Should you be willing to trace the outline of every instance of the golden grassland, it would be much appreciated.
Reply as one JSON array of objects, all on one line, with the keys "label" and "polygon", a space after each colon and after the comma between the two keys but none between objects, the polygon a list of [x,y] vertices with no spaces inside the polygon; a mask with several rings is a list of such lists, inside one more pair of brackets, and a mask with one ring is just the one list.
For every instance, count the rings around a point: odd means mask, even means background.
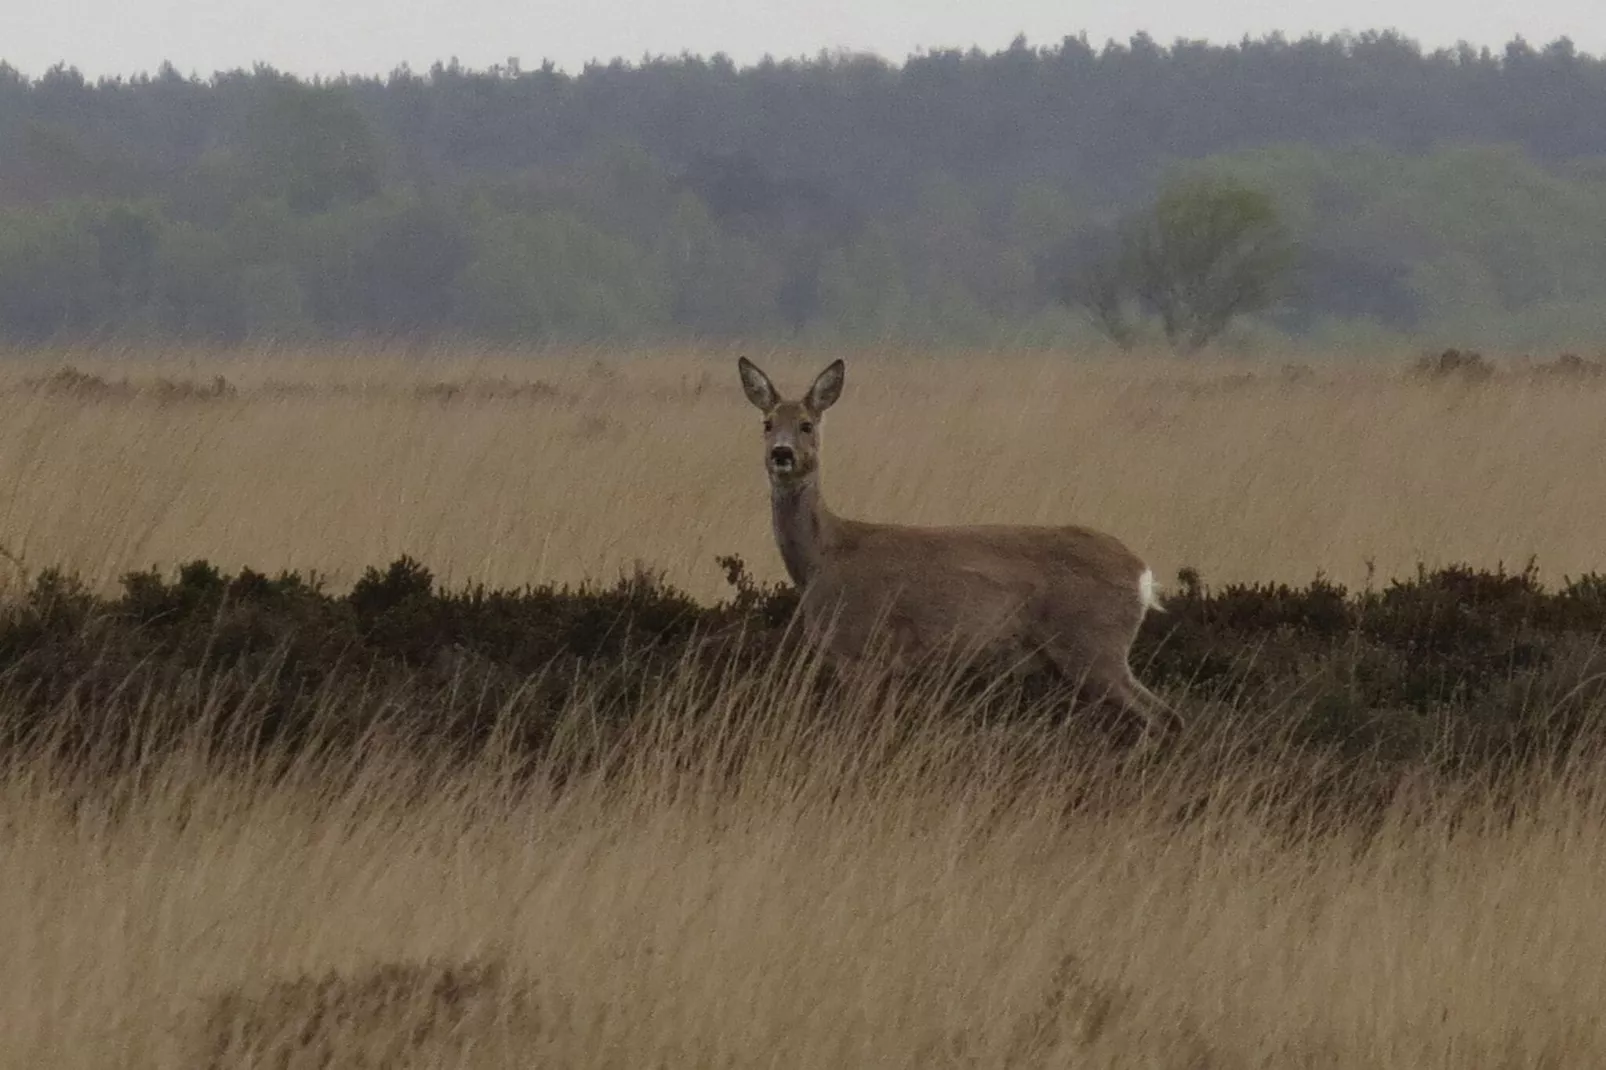
[{"label": "golden grassland", "polygon": [[591,773],[559,775],[561,763],[519,779],[495,752],[450,775],[376,746],[353,761],[303,761],[287,776],[227,767],[195,750],[93,790],[46,762],[20,761],[0,775],[6,879],[0,886],[0,1065],[22,1067],[430,1066],[607,1068],[668,1067],[1544,1067],[1601,1065],[1606,1056],[1606,935],[1598,889],[1606,869],[1606,793],[1588,756],[1502,794],[1424,784],[1399,789],[1381,817],[1365,825],[1312,822],[1299,805],[1311,762],[1290,750],[1245,762],[1224,732],[1165,762],[1127,767],[1107,751],[1071,749],[1046,736],[986,729],[933,701],[878,702],[866,691],[823,724],[789,703],[785,668],[738,690],[683,678],[654,699],[637,733]]},{"label": "golden grassland", "polygon": [[[533,1067],[1561,1067],[1606,1065],[1606,801],[1598,740],[1516,786],[1408,778],[1367,822],[1312,818],[1318,756],[1279,746],[1276,711],[1239,710],[1158,757],[1126,757],[1030,729],[988,728],[945,695],[853,691],[824,722],[795,699],[808,666],[780,665],[756,679],[671,679],[604,761],[554,758],[531,774],[496,750],[450,773],[376,742],[357,757],[306,757],[286,776],[195,748],[103,781],[21,750],[0,764],[0,1067],[396,1066]],[[422,354],[359,350],[217,356],[63,351],[20,357],[0,367],[0,539],[17,573],[59,564],[107,586],[123,571],[203,556],[232,567],[316,569],[338,583],[406,551],[452,583],[604,579],[642,559],[708,598],[723,592],[713,555],[735,551],[775,578],[755,423],[734,379],[734,351]],[[847,394],[829,422],[828,491],[842,512],[904,522],[1083,521],[1120,533],[1165,573],[1194,564],[1212,581],[1402,573],[1422,562],[1539,560],[1548,577],[1600,567],[1606,498],[1606,387],[1507,378],[1474,388],[1402,382],[1399,360],[1293,378],[1274,367],[850,353]],[[831,354],[750,351],[782,384],[799,390]],[[131,388],[45,393],[24,385],[67,364]],[[218,399],[161,395],[159,379],[205,384],[219,374],[238,392]],[[1239,741],[1272,739],[1269,757],[1243,758]],[[592,714],[577,702],[569,736],[586,737]]]},{"label": "golden grassland", "polygon": [[[507,585],[613,577],[640,559],[700,597],[723,593],[715,555],[738,552],[763,579],[781,577],[769,530],[756,420],[737,386],[734,349],[512,353],[466,349],[430,353],[355,347],[310,353],[261,351],[220,356],[59,350],[0,362],[0,545],[32,568],[65,564],[102,587],[128,570],[204,557],[222,565],[318,570],[338,586],[404,552],[422,560],[449,584]],[[849,353],[848,387],[827,428],[827,496],[841,513],[903,523],[1085,523],[1119,533],[1167,579],[1181,566],[1198,567],[1208,581],[1308,579],[1319,570],[1351,584],[1454,561],[1519,566],[1532,556],[1553,581],[1601,565],[1598,518],[1606,515],[1606,382],[1540,381],[1517,374],[1476,388],[1403,382],[1404,360],[1314,366],[1314,375],[1294,380],[1277,367],[1163,360],[1085,361],[1061,355]],[[134,397],[43,394],[22,384],[66,365],[147,391]],[[753,351],[785,389],[800,391],[832,353]],[[151,390],[162,379],[205,385],[219,374],[238,392],[232,398],[165,401]]]}]

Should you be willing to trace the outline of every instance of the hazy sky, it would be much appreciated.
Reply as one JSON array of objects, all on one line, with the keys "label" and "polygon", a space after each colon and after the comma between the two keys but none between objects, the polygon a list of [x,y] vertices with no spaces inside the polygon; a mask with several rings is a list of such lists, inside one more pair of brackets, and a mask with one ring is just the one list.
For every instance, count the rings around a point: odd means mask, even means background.
[{"label": "hazy sky", "polygon": [[841,47],[875,52],[897,62],[916,49],[975,44],[990,50],[1003,47],[1020,31],[1038,45],[1084,32],[1095,45],[1145,29],[1164,44],[1180,36],[1222,42],[1279,30],[1288,35],[1393,28],[1432,47],[1463,40],[1497,47],[1519,34],[1538,45],[1567,35],[1585,52],[1606,54],[1606,3],[1601,0],[1277,0],[1127,0],[1077,4],[1056,0],[674,0],[568,0],[0,0],[0,58],[34,76],[62,60],[93,76],[154,70],[165,58],[187,75],[264,62],[295,73],[385,73],[404,61],[419,69],[454,55],[476,69],[516,56],[527,69],[547,58],[572,71],[592,58],[637,60],[645,54],[725,52],[741,63]]}]

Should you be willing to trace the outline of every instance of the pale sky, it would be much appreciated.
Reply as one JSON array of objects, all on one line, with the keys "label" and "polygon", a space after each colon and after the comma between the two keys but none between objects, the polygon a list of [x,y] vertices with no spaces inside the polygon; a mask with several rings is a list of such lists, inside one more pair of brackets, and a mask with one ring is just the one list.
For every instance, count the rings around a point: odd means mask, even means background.
[{"label": "pale sky", "polygon": [[1084,32],[1095,46],[1145,30],[1164,45],[1181,36],[1220,43],[1279,30],[1289,36],[1392,28],[1432,48],[1463,40],[1496,48],[1518,34],[1537,46],[1566,35],[1584,52],[1606,54],[1606,4],[1599,0],[1297,0],[1111,0],[1098,4],[1042,0],[721,0],[568,0],[0,0],[0,59],[35,77],[62,60],[92,77],[152,71],[168,59],[183,73],[204,75],[261,61],[298,74],[384,74],[405,61],[418,71],[455,55],[468,67],[480,68],[515,57],[529,70],[548,58],[574,72],[590,59],[638,61],[644,54],[725,53],[744,65],[771,53],[779,58],[838,48],[871,51],[897,63],[917,49],[975,45],[995,51],[1022,32],[1036,45]]}]

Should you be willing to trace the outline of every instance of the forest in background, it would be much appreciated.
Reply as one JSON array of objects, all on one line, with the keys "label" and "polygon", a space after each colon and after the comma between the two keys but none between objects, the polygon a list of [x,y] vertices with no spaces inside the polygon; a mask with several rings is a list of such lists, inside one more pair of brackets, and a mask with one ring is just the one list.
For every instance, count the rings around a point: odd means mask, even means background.
[{"label": "forest in background", "polygon": [[1236,348],[1274,345],[1360,351],[1405,342],[1513,349],[1597,348],[1606,331],[1606,62],[1566,42],[1427,52],[1395,34],[1249,40],[1236,45],[1064,42],[916,55],[899,64],[849,53],[739,67],[724,58],[673,57],[593,65],[576,74],[509,63],[479,72],[455,64],[309,83],[265,67],[196,78],[167,67],[154,74],[90,82],[66,66],[32,77],[0,63],[0,339],[17,345],[67,337],[242,339],[452,335],[539,341],[783,337],[824,343],[895,338],[959,344],[1059,345],[1097,339],[1094,324],[1067,302],[1067,274],[1098,240],[1180,177],[1224,179],[1269,197],[1294,249],[1278,302],[1224,336]]}]

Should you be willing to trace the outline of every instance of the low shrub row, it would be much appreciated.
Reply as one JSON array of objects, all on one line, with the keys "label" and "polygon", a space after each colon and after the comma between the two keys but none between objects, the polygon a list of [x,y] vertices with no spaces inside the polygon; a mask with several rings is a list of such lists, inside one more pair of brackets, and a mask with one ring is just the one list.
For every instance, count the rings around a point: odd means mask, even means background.
[{"label": "low shrub row", "polygon": [[[150,572],[127,575],[115,597],[98,596],[64,573],[48,571],[0,615],[0,740],[92,749],[150,743],[153,734],[204,721],[215,724],[230,747],[297,746],[311,731],[359,739],[383,711],[413,710],[421,738],[476,744],[515,710],[521,745],[540,750],[562,711],[586,703],[602,722],[627,720],[655,686],[689,664],[721,673],[755,673],[784,653],[796,599],[791,589],[756,584],[739,558],[721,558],[731,589],[718,605],[703,604],[643,571],[606,586],[440,590],[425,566],[406,557],[368,573],[346,594],[331,593],[317,576],[225,573],[202,561],[183,566],[172,577]],[[1531,566],[1517,573],[1456,566],[1353,592],[1319,577],[1302,586],[1268,583],[1211,588],[1185,569],[1162,614],[1150,614],[1133,653],[1139,676],[1174,698],[1196,724],[1253,710],[1276,712],[1297,736],[1357,755],[1416,760],[1440,752],[1465,760],[1565,748],[1606,704],[1606,578],[1590,574],[1547,590]],[[1043,709],[1043,691],[1028,680],[987,700],[1000,714]]]}]

